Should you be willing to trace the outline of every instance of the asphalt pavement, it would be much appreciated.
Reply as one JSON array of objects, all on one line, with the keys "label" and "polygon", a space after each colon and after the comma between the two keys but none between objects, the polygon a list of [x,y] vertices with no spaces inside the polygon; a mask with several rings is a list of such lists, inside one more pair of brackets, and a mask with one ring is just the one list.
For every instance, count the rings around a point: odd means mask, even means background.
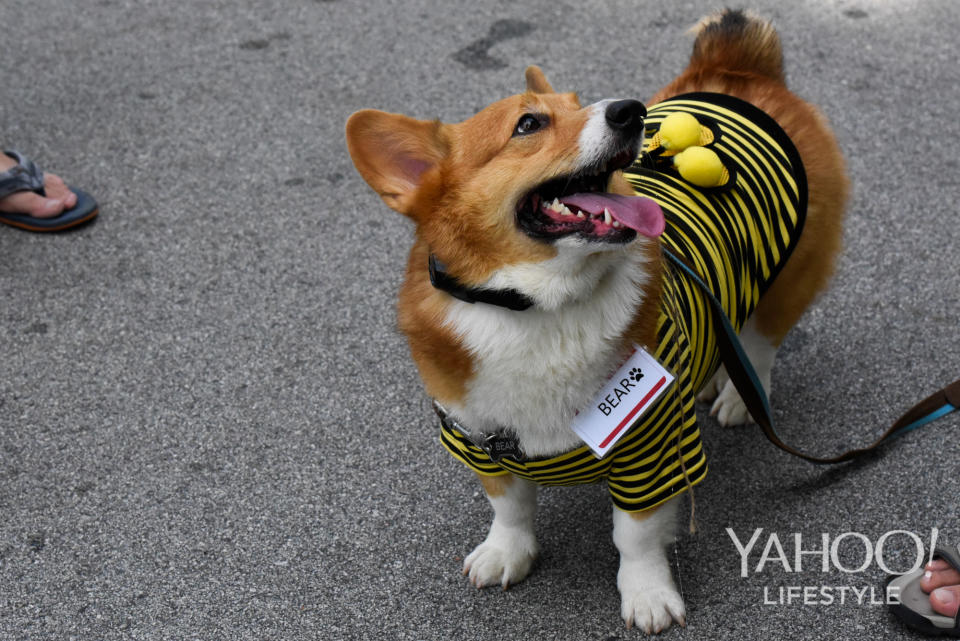
[{"label": "asphalt pavement", "polygon": [[[0,640],[151,639],[628,640],[645,636],[621,625],[609,501],[602,486],[542,491],[538,529],[543,553],[530,578],[509,590],[475,590],[459,573],[462,557],[484,538],[491,512],[472,475],[440,447],[437,426],[397,325],[394,304],[412,234],[409,222],[386,208],[355,172],[345,149],[343,126],[350,113],[365,106],[454,122],[523,87],[523,68],[539,63],[557,89],[578,91],[585,103],[612,96],[646,99],[684,67],[691,46],[685,30],[716,5],[711,1],[506,1],[204,0],[188,3],[117,0],[4,0],[0,6],[0,147],[18,149],[100,200],[98,221],[72,233],[41,235],[0,227]],[[814,452],[831,453],[870,441],[915,401],[960,376],[960,223],[959,12],[953,0],[778,1],[751,2],[783,35],[789,85],[822,108],[836,129],[854,184],[843,253],[834,284],[787,338],[773,372],[773,410],[784,440]],[[688,626],[664,633],[664,639],[915,639],[879,603],[886,571],[908,568],[937,528],[940,540],[960,543],[960,413],[915,431],[869,460],[832,469],[814,466],[775,450],[755,428],[722,429],[702,410],[699,416],[711,471],[696,492],[696,534],[688,531],[689,500],[671,558],[686,602]],[[730,531],[742,544],[757,535],[744,566]]]}]

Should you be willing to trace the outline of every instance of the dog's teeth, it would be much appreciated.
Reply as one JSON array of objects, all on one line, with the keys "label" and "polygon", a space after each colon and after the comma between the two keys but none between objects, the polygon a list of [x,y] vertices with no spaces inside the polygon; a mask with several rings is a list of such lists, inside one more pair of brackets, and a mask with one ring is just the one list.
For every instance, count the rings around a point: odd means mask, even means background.
[{"label": "dog's teeth", "polygon": [[611,225],[613,221],[612,222],[612,217],[608,209],[604,208],[603,214],[604,218],[604,223],[608,225]]},{"label": "dog's teeth", "polygon": [[619,221],[614,220],[612,224],[612,225],[614,228],[618,228],[621,226],[619,222]]},{"label": "dog's teeth", "polygon": [[585,214],[581,211],[578,211],[576,215],[577,215],[577,217],[582,219],[585,218]]},{"label": "dog's teeth", "polygon": [[571,210],[565,205],[561,204],[560,207],[560,211],[561,215],[566,216],[572,216],[573,214]]}]

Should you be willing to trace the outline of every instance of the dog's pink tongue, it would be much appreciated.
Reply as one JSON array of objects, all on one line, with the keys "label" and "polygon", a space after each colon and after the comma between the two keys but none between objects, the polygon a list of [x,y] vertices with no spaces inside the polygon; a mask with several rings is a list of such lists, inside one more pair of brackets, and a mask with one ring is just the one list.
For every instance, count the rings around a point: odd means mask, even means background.
[{"label": "dog's pink tongue", "polygon": [[574,206],[583,211],[593,214],[602,215],[604,208],[608,209],[613,219],[645,236],[652,238],[658,237],[663,233],[665,226],[665,221],[663,213],[659,205],[651,199],[639,196],[627,196],[605,193],[577,193],[560,199],[564,204]]}]

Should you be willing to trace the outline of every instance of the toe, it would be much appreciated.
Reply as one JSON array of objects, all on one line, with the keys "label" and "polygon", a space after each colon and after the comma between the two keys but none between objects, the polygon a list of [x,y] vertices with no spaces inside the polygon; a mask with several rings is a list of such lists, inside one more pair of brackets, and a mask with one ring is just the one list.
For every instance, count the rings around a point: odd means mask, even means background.
[{"label": "toe", "polygon": [[46,173],[44,177],[44,189],[46,193],[46,197],[30,192],[20,192],[12,194],[0,200],[0,211],[8,213],[27,215],[38,218],[48,218],[57,216],[75,206],[77,202],[77,196],[57,175]]},{"label": "toe", "polygon": [[930,595],[930,600],[931,606],[935,612],[945,616],[952,617],[956,616],[960,607],[960,585],[937,588]]},{"label": "toe", "polygon": [[67,209],[73,207],[76,203],[76,195],[69,188],[60,177],[54,174],[46,173],[44,176],[44,187],[48,198],[62,201]]},{"label": "toe", "polygon": [[64,201],[56,198],[45,198],[31,192],[19,192],[8,196],[0,200],[0,211],[8,213],[23,214],[39,218],[47,218],[59,215],[67,208]]},{"label": "toe", "polygon": [[925,567],[925,572],[920,585],[923,590],[928,593],[937,588],[948,586],[955,586],[960,585],[960,571],[955,570],[944,561],[939,559],[928,563]]}]

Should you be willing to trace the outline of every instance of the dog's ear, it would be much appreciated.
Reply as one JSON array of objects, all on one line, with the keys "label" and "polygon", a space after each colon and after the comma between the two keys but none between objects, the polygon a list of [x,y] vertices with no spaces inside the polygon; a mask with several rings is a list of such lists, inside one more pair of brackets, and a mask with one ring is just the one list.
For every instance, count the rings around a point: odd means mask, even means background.
[{"label": "dog's ear", "polygon": [[363,110],[352,114],[346,125],[346,139],[349,152],[359,173],[392,209],[405,214],[409,213],[424,174],[439,163],[445,155],[445,146],[440,134],[441,122],[421,121],[401,115],[374,110]]},{"label": "dog's ear", "polygon": [[542,70],[538,66],[532,65],[527,67],[525,74],[527,90],[536,93],[555,93]]}]

